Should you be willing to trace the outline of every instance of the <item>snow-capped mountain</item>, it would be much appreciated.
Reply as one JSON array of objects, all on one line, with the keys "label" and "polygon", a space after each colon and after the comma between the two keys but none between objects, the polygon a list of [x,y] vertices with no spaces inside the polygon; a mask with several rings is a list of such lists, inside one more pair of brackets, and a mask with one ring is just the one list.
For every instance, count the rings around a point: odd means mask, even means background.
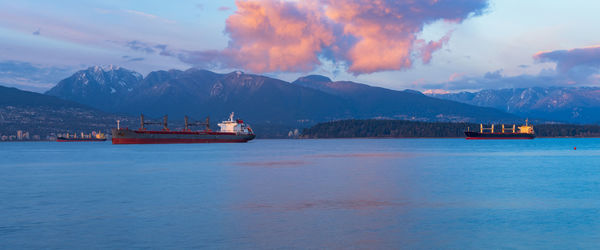
[{"label": "snow-capped mountain", "polygon": [[92,106],[101,106],[107,104],[114,104],[134,89],[140,83],[143,78],[142,74],[116,66],[110,65],[103,67],[99,66],[89,67],[88,69],[79,71],[67,78],[61,81],[46,93],[47,94],[82,103]]},{"label": "snow-capped mountain", "polygon": [[465,92],[445,94],[430,94],[430,96],[485,107],[491,107],[522,116],[526,116],[551,120],[573,123],[598,123],[600,120],[600,88],[594,87],[549,87],[545,88],[535,87],[534,88],[494,89],[483,90],[475,93],[469,92]]}]

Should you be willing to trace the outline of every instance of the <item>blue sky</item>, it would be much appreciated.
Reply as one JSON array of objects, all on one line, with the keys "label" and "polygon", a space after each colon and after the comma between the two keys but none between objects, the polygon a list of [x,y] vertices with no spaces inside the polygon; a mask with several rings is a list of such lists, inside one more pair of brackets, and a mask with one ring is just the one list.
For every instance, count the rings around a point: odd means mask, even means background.
[{"label": "blue sky", "polygon": [[[46,91],[64,76],[93,65],[119,65],[145,74],[158,69],[186,69],[200,64],[196,61],[182,59],[182,55],[193,52],[224,51],[233,44],[248,41],[232,39],[231,35],[241,32],[232,24],[228,32],[226,22],[238,9],[235,1],[135,1],[32,1],[0,1],[0,84],[36,91]],[[581,48],[580,54],[594,55],[585,49],[599,44],[599,35],[594,31],[600,19],[596,12],[600,7],[600,2],[575,0],[571,1],[539,1],[491,0],[479,15],[470,15],[459,22],[448,22],[441,19],[426,23],[421,31],[415,33],[416,38],[425,41],[440,41],[447,34],[449,38],[446,43],[432,51],[431,61],[427,63],[414,59],[410,66],[391,69],[354,72],[348,69],[356,60],[343,55],[331,58],[324,53],[317,54],[319,63],[312,62],[310,70],[287,70],[284,66],[272,70],[259,68],[259,73],[291,81],[300,76],[308,74],[322,74],[337,80],[350,80],[395,89],[406,89],[452,91],[510,87],[529,87],[533,85],[558,85],[573,86],[598,84],[598,66],[596,58],[586,57],[584,76],[573,76],[584,71],[576,67],[567,73],[556,70],[556,64],[564,57],[533,57],[538,52],[566,51]],[[225,63],[213,65],[207,62],[201,66],[219,72],[241,70],[249,72],[257,69],[242,63]],[[569,62],[576,60],[570,55]]]}]

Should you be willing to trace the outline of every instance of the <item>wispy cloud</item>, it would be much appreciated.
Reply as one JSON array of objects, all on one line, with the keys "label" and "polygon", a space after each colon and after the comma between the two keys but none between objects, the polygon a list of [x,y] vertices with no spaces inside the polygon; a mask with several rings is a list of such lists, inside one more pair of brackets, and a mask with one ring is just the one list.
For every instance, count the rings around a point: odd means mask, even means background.
[{"label": "wispy cloud", "polygon": [[540,62],[549,62],[556,63],[556,71],[561,74],[566,75],[573,80],[578,81],[583,81],[600,72],[600,45],[595,45],[593,46],[564,50],[544,51],[536,53],[533,57],[536,60]]},{"label": "wispy cloud", "polygon": [[461,78],[466,74],[462,73],[454,72],[456,73],[451,74],[448,79],[448,81],[453,81],[457,80]]},{"label": "wispy cloud", "polygon": [[72,68],[48,66],[32,64],[28,62],[16,61],[0,61],[0,83],[9,86],[31,91],[42,92],[52,87],[59,81],[76,71]]},{"label": "wispy cloud", "polygon": [[420,85],[421,88],[430,90],[434,90],[438,92],[449,91],[472,90],[489,89],[512,88],[543,87],[567,85],[568,81],[562,77],[557,75],[550,71],[549,71],[535,75],[528,75],[526,74],[514,76],[508,76],[502,75],[498,71],[486,73],[484,76],[466,76],[450,81],[438,83],[428,83]]},{"label": "wispy cloud", "polygon": [[[537,74],[526,74],[511,76],[505,76],[502,69],[486,73],[482,76],[463,76],[457,77],[453,74],[447,82],[437,83],[430,83],[421,85],[422,88],[429,89],[460,90],[468,89],[473,90],[491,88],[517,88],[543,86],[590,86],[600,84],[600,45],[564,50],[542,51],[534,54],[533,58],[536,62],[543,63],[555,63],[555,68],[547,68],[541,71]],[[518,65],[519,68],[528,68],[528,65]]]},{"label": "wispy cloud", "polygon": [[167,23],[172,24],[176,23],[176,21],[172,20],[157,16],[157,15],[146,13],[141,11],[133,10],[123,10],[123,12],[136,16],[145,18],[159,21]]},{"label": "wispy cloud", "polygon": [[421,39],[416,41],[417,47],[420,47],[419,51],[421,55],[423,63],[426,64],[430,63],[432,56],[433,52],[434,52],[440,49],[446,44],[448,43],[452,32],[449,32],[439,40],[437,41],[433,41],[425,42],[425,40],[421,40]]},{"label": "wispy cloud", "polygon": [[141,57],[137,57],[135,58],[131,58],[127,60],[129,62],[142,61],[146,59]]},{"label": "wispy cloud", "polygon": [[140,41],[141,40],[132,40],[128,41],[107,41],[109,42],[123,46],[130,49],[134,51],[143,52],[149,54],[156,54],[164,56],[174,56],[175,52],[169,50],[168,45],[164,44],[158,44]]},{"label": "wispy cloud", "polygon": [[136,40],[133,40],[125,42],[125,47],[129,48],[135,51],[139,51],[147,53],[153,53],[155,52],[155,48],[147,43]]}]

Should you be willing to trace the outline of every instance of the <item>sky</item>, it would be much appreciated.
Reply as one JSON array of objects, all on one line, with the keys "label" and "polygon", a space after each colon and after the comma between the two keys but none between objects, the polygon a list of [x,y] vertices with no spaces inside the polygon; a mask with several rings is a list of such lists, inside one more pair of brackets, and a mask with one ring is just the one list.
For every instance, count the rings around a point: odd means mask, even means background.
[{"label": "sky", "polygon": [[116,65],[145,74],[155,70],[202,68],[223,73],[239,70],[249,73],[261,74],[289,81],[305,75],[320,74],[335,80],[347,80],[399,90],[408,89],[438,93],[504,88],[560,86],[597,86],[600,82],[600,35],[595,31],[600,19],[596,12],[600,7],[600,2],[577,0],[566,1],[510,0],[282,0],[163,1],[153,0],[143,1],[117,0],[60,1],[2,0],[0,4],[0,84],[43,93],[71,73],[96,65]]}]

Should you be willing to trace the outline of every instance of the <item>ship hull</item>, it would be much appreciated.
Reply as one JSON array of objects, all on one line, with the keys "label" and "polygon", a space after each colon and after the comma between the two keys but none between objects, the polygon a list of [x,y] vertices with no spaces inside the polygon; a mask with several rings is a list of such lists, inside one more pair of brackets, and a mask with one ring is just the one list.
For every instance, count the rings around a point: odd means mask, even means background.
[{"label": "ship hull", "polygon": [[58,137],[56,141],[59,142],[103,142],[107,140],[108,139],[103,139],[85,138],[70,138]]},{"label": "ship hull", "polygon": [[467,140],[476,140],[497,139],[534,139],[535,135],[533,134],[515,133],[490,133],[470,132],[464,132]]},{"label": "ship hull", "polygon": [[255,138],[255,134],[244,134],[226,133],[207,131],[143,131],[123,129],[112,129],[112,144],[166,144],[189,143],[242,143],[247,142]]}]

